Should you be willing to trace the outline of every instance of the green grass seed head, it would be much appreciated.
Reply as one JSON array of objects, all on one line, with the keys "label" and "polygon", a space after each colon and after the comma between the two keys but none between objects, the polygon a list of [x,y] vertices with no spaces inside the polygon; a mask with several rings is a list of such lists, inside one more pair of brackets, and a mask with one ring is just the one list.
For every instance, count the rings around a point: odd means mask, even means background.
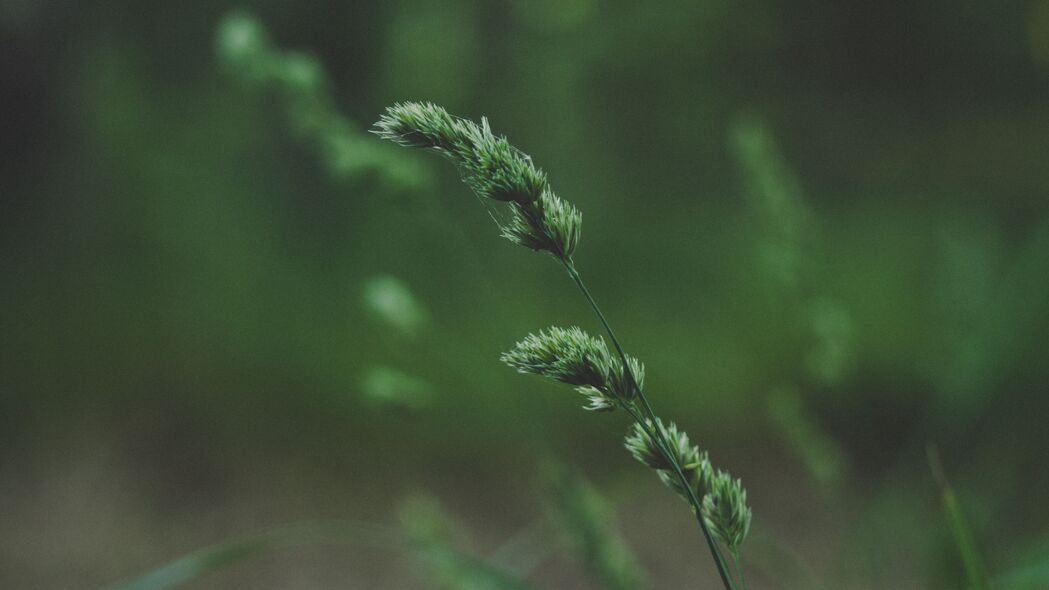
[{"label": "green grass seed head", "polygon": [[501,234],[510,241],[536,251],[546,251],[563,260],[570,259],[580,239],[582,215],[574,206],[559,198],[550,187],[544,172],[533,164],[531,158],[510,144],[504,137],[493,134],[487,120],[483,118],[480,124],[453,116],[440,106],[424,102],[404,102],[391,106],[376,124],[373,132],[382,138],[406,147],[433,149],[448,156],[461,170],[465,182],[479,197],[508,204],[508,220],[500,222]]},{"label": "green grass seed head", "polygon": [[714,536],[727,546],[731,552],[736,553],[749,531],[752,517],[752,513],[747,504],[747,493],[739,479],[733,479],[729,473],[719,470],[714,476],[710,484],[708,493],[703,497],[702,508],[703,517]]},{"label": "green grass seed head", "polygon": [[[501,356],[501,360],[522,373],[536,374],[574,386],[588,401],[586,409],[597,411],[605,411],[614,409],[632,401],[636,392],[625,375],[622,362],[611,354],[604,339],[592,336],[577,327],[564,328],[553,327],[528,336]],[[643,376],[643,365],[635,359],[628,357],[634,372]]]}]

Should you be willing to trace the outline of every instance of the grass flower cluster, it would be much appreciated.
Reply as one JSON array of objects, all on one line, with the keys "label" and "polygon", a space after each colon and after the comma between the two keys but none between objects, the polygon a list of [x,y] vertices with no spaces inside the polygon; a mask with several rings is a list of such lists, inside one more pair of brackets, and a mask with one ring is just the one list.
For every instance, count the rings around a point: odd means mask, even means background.
[{"label": "grass flower cluster", "polygon": [[509,219],[501,224],[502,235],[513,242],[537,251],[546,251],[562,260],[570,260],[580,237],[582,217],[578,210],[554,194],[543,172],[533,165],[530,158],[512,146],[506,139],[493,134],[486,119],[479,124],[452,116],[437,105],[421,103],[405,103],[392,106],[377,125],[376,134],[403,146],[434,149],[452,159],[461,169],[466,183],[481,197],[509,204]]},{"label": "grass flower cluster", "polygon": [[[582,213],[555,194],[544,173],[529,157],[492,131],[486,118],[480,124],[450,115],[445,109],[431,103],[407,102],[391,106],[376,124],[375,134],[403,146],[433,150],[451,159],[459,168],[467,185],[483,200],[493,201],[506,207],[507,218],[498,222],[503,236],[518,245],[550,254],[563,266],[597,315],[612,345],[576,327],[565,328],[553,327],[528,336],[502,355],[503,361],[520,372],[535,374],[574,386],[587,400],[586,409],[602,411],[622,410],[634,420],[624,446],[689,503],[726,590],[746,586],[739,560],[739,548],[750,528],[751,514],[741,482],[712,466],[706,453],[691,443],[686,433],[658,418],[642,389],[644,373],[643,363],[626,353],[576,268],[573,257],[581,237]],[[724,549],[735,559],[735,572],[728,566]]]},{"label": "grass flower cluster", "polygon": [[644,365],[632,357],[627,356],[625,365],[619,358],[611,355],[605,342],[602,338],[592,336],[577,327],[564,328],[552,327],[537,334],[531,334],[501,356],[501,360],[522,373],[532,373],[576,386],[577,391],[589,401],[585,409],[597,411],[607,411],[632,401],[643,384],[644,376]]}]

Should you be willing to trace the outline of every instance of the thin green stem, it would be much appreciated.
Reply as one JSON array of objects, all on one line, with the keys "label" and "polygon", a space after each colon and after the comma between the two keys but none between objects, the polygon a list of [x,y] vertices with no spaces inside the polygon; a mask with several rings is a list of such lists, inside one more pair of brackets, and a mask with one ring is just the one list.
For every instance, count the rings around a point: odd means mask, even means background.
[{"label": "thin green stem", "polygon": [[677,460],[675,455],[670,452],[670,446],[661,428],[656,414],[636,381],[625,353],[619,341],[607,320],[570,259],[562,256],[560,260],[588,302],[603,326],[619,356],[630,384],[641,403],[645,414],[653,422],[650,430],[644,416],[640,416],[635,411],[631,411],[632,416],[641,426],[649,437],[658,444],[661,452],[671,465],[684,490],[709,549],[718,569],[719,574],[727,590],[735,590],[735,586],[729,572],[727,564],[702,516],[701,504]]},{"label": "thin green stem", "polygon": [[674,471],[686,493],[687,500],[707,543],[718,570],[720,577],[728,590],[735,590],[735,584],[723,555],[714,540],[702,515],[700,502],[683,471],[678,463],[675,455],[670,451],[669,444],[659,426],[660,422],[646,418],[635,404],[626,404],[625,408],[635,421],[643,430],[650,440],[655,441],[661,453],[673,467]]},{"label": "thin green stem", "polygon": [[738,549],[736,550],[729,550],[732,556],[735,564],[735,568],[742,586],[742,590],[749,590],[745,578],[739,555]]}]

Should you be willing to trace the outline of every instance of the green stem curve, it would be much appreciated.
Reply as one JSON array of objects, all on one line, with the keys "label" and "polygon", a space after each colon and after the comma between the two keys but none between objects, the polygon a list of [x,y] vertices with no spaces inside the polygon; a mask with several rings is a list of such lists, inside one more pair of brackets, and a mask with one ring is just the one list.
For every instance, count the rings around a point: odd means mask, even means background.
[{"label": "green stem curve", "polygon": [[631,411],[632,416],[645,431],[647,435],[659,445],[661,452],[672,466],[676,476],[686,491],[688,499],[715,563],[726,590],[736,590],[729,572],[727,564],[702,516],[701,504],[675,456],[671,453],[669,444],[659,425],[658,418],[640,387],[638,386],[625,353],[612,328],[579,274],[570,258],[560,257],[561,262],[594,311],[609,337],[621,361],[631,386],[635,391],[646,415],[652,422],[653,426],[650,430],[644,418]]}]

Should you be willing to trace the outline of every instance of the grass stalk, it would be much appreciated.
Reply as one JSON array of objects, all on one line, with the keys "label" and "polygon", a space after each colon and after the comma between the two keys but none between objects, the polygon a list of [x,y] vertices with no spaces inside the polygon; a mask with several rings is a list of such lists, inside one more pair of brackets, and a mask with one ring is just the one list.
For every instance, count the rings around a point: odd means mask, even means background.
[{"label": "grass stalk", "polygon": [[973,533],[964,514],[961,504],[947,478],[937,447],[930,444],[926,449],[930,469],[941,491],[941,499],[951,534],[964,568],[969,588],[973,590],[988,590],[989,586],[987,572]]},{"label": "grass stalk", "polygon": [[604,337],[593,337],[577,327],[553,327],[529,335],[501,356],[501,360],[521,373],[537,374],[572,386],[587,399],[586,409],[597,412],[624,410],[635,420],[623,444],[633,457],[656,472],[660,479],[686,499],[696,519],[726,590],[737,590],[736,582],[718,543],[734,553],[748,532],[752,516],[741,481],[712,466],[705,452],[701,452],[675,424],[661,422],[643,391],[644,364],[624,351],[621,343],[575,267],[572,256],[580,240],[582,215],[574,206],[556,195],[542,170],[534,165],[530,157],[493,132],[486,118],[480,124],[454,116],[433,103],[409,102],[392,105],[376,124],[375,134],[405,147],[429,149],[446,156],[459,167],[464,181],[483,202],[503,203],[506,219],[493,215],[503,237],[530,250],[547,252],[563,265],[599,319],[616,352],[611,353]]},{"label": "grass stalk", "polygon": [[631,385],[636,392],[644,415],[631,412],[633,418],[660,447],[663,455],[672,466],[676,476],[687,493],[687,500],[695,516],[712,557],[717,565],[718,572],[727,590],[734,590],[735,586],[729,573],[726,562],[703,517],[701,504],[676,457],[670,450],[670,445],[659,426],[649,428],[646,418],[652,421],[653,425],[658,425],[657,416],[642,389],[638,386],[625,353],[614,331],[581,277],[572,260],[561,258],[562,263],[600,321],[620,358]]},{"label": "grass stalk", "polygon": [[740,558],[738,550],[731,551],[736,571],[739,579],[742,590],[749,590],[745,577]]}]

